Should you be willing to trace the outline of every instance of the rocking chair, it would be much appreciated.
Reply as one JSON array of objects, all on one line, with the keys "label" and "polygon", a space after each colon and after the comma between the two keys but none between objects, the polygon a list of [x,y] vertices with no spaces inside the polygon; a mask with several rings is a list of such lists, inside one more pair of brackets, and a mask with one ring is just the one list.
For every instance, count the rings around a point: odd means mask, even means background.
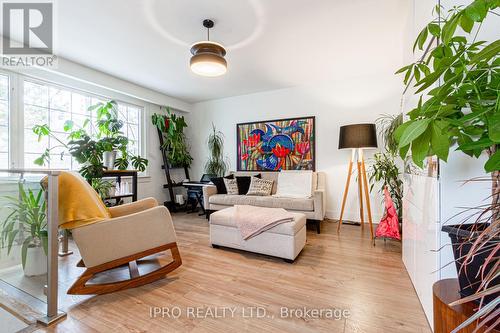
[{"label": "rocking chair", "polygon": [[[103,294],[144,285],[162,278],[168,273],[180,266],[182,262],[176,242],[176,237],[170,214],[167,208],[159,205],[153,197],[115,207],[107,208],[93,188],[78,174],[64,172],[59,177],[59,224],[61,228],[71,229],[74,240],[79,250],[82,259],[77,266],[86,267],[85,271],[69,289],[67,294]],[[174,261],[143,275],[139,275],[136,260],[170,249]],[[128,264],[129,266],[130,279],[103,283],[88,283],[95,275]]]}]

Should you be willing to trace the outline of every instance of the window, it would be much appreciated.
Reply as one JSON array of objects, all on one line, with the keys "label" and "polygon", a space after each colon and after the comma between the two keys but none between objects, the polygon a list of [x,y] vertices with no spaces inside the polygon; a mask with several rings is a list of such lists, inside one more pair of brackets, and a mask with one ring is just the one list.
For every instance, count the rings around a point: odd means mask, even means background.
[{"label": "window", "polygon": [[[80,165],[58,141],[67,142],[67,134],[64,130],[64,125],[67,120],[72,120],[75,127],[82,127],[86,119],[90,119],[90,125],[86,130],[92,134],[96,118],[96,111],[88,111],[89,106],[115,98],[102,97],[82,91],[60,86],[14,74],[0,72],[0,169],[10,167],[9,160],[13,162],[13,166],[21,168],[42,168],[33,162],[44,153],[46,149],[50,149],[50,160],[44,168],[79,170]],[[130,139],[129,150],[131,154],[143,154],[142,149],[141,134],[143,107],[120,101],[115,99],[118,104],[119,119],[123,121],[124,125],[121,131]],[[43,137],[39,143],[38,137],[33,131],[33,126],[48,124],[56,138]],[[9,90],[9,82],[13,82],[12,101],[19,101],[20,114],[13,110],[10,114],[19,114],[19,117],[13,117],[9,120]],[[15,129],[16,136],[9,135],[9,130]],[[9,152],[9,147],[13,147]]]},{"label": "window", "polygon": [[122,129],[125,136],[127,136],[130,141],[129,146],[129,151],[132,155],[136,155],[140,153],[139,145],[140,131],[139,121],[140,117],[140,112],[141,110],[137,107],[120,103],[118,103],[119,115],[119,119],[123,121],[124,125]]},{"label": "window", "polygon": [[0,75],[0,169],[4,169],[9,167],[9,77],[6,75]]}]

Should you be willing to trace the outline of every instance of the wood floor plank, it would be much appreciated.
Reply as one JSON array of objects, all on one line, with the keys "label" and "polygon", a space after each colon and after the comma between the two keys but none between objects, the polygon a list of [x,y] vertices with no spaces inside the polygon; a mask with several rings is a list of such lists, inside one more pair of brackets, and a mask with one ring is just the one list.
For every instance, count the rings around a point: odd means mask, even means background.
[{"label": "wood floor plank", "polygon": [[[344,224],[339,235],[333,221],[324,222],[319,236],[312,230],[307,232],[307,245],[293,265],[280,259],[228,249],[214,249],[209,245],[208,224],[206,220],[193,214],[173,214],[179,248],[184,263],[166,278],[144,286],[111,294],[81,299],[76,297],[67,309],[69,318],[50,328],[39,328],[38,332],[189,332],[193,333],[218,332],[334,332],[357,333],[399,332],[426,333],[431,332],[401,259],[401,243],[377,241],[377,246],[372,247],[368,227],[363,234],[359,227]],[[283,317],[282,308],[293,309],[336,309],[349,311],[349,317],[336,320],[327,318],[315,319],[304,315]],[[220,319],[207,315],[196,318],[187,315],[188,308],[196,308],[206,312],[224,308],[233,309],[235,313]],[[81,270],[73,265],[78,259],[78,251],[67,260],[61,280],[70,283]],[[179,318],[151,317],[151,309],[156,307],[177,308],[182,312]],[[250,317],[248,311],[256,308],[265,312],[263,317]],[[170,259],[160,256],[151,259],[149,264]],[[72,302],[65,299],[64,305]]]}]

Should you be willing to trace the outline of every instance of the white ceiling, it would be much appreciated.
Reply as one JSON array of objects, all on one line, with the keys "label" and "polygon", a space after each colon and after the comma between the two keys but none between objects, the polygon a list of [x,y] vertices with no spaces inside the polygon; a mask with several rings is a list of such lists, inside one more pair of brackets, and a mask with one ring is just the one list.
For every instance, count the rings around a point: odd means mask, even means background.
[{"label": "white ceiling", "polygon": [[[62,57],[120,78],[189,102],[195,102],[282,88],[321,81],[341,80],[345,78],[384,73],[392,74],[402,62],[403,29],[407,23],[407,1],[398,0],[151,0],[65,0],[57,2],[57,38],[56,53]],[[210,38],[227,47],[228,74],[217,78],[204,78],[191,73],[188,65],[190,56],[189,47],[193,42],[206,39],[206,31],[202,26],[203,18],[211,18],[216,22]]]}]

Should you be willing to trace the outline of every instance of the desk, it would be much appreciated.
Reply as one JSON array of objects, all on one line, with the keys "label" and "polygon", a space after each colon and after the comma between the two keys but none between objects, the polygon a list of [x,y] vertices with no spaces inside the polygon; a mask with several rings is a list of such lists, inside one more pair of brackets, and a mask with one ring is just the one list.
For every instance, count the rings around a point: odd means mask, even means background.
[{"label": "desk", "polygon": [[213,185],[208,183],[194,182],[185,182],[181,184],[186,188],[187,188],[188,194],[188,201],[189,199],[189,194],[192,193],[195,197],[196,201],[196,205],[193,205],[191,212],[195,212],[195,210],[198,205],[199,204],[202,210],[202,213],[198,214],[201,216],[206,214],[205,209],[203,203],[203,187]]}]

